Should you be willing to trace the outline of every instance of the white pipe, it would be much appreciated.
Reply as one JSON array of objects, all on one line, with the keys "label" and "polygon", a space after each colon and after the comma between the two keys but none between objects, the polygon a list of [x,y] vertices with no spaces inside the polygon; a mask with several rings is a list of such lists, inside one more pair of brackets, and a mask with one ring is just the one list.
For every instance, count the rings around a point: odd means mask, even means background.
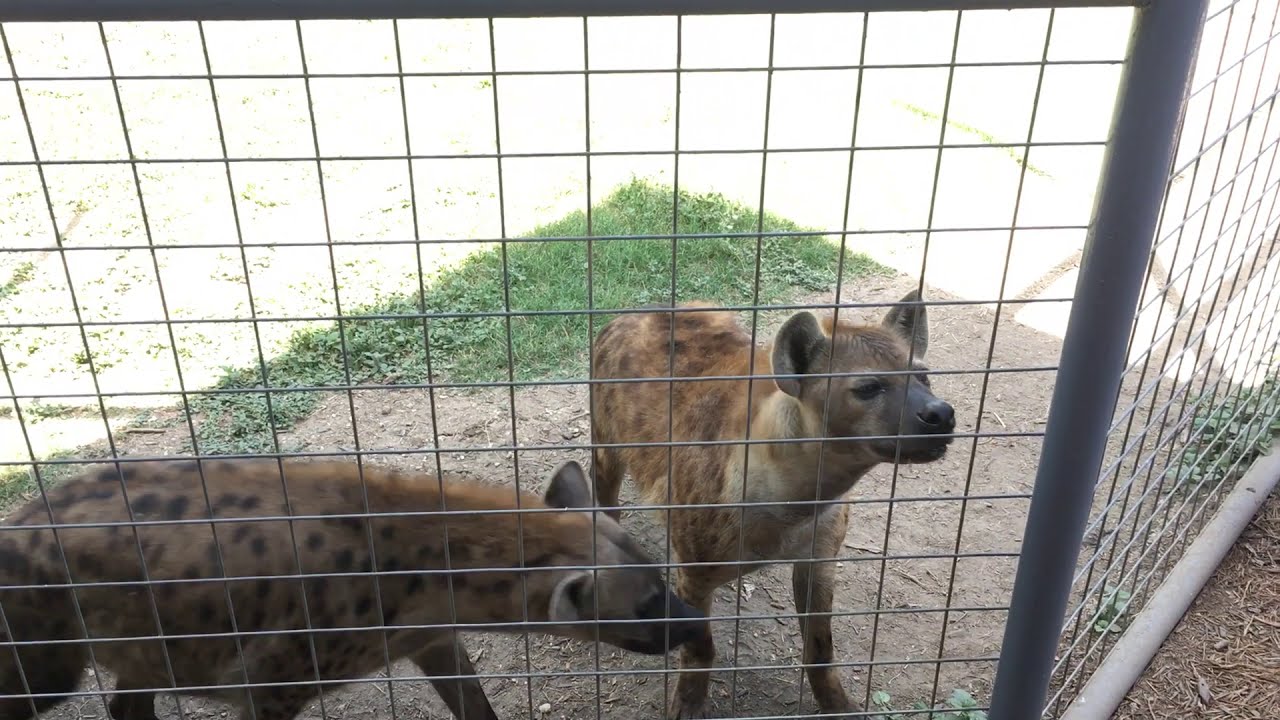
[{"label": "white pipe", "polygon": [[1246,527],[1280,481],[1280,440],[1276,440],[1268,454],[1257,458],[1227,497],[1213,518],[1203,529],[1133,621],[1063,714],[1060,720],[1108,720],[1138,679]]}]

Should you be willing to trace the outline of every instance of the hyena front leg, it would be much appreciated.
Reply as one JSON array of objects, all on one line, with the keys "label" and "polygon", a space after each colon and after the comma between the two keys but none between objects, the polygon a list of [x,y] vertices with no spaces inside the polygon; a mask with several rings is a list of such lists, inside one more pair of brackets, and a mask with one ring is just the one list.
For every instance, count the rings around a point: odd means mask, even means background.
[{"label": "hyena front leg", "polygon": [[142,690],[153,686],[143,682],[135,682],[123,677],[118,679],[116,688],[117,692],[111,699],[108,706],[109,713],[112,720],[156,720],[155,705],[156,694],[152,692],[119,692],[130,690]]},{"label": "hyena front leg", "polygon": [[834,660],[831,620],[835,579],[835,559],[847,530],[847,506],[836,509],[835,516],[815,528],[818,533],[813,561],[798,561],[793,564],[793,590],[803,644],[803,659],[815,699],[822,713],[851,713],[859,710],[847,694],[836,668],[831,666]]},{"label": "hyena front leg", "polygon": [[[705,708],[710,678],[709,669],[714,665],[715,649],[713,636],[709,629],[705,635],[682,646],[676,685],[668,701],[667,720],[693,720],[707,717]],[[699,568],[679,568],[676,594],[687,603],[706,615],[710,615],[716,584]]]},{"label": "hyena front leg", "polygon": [[592,474],[596,506],[613,508],[605,511],[606,515],[618,521],[621,515],[619,494],[624,472],[618,448],[596,448],[593,452],[593,461]]}]

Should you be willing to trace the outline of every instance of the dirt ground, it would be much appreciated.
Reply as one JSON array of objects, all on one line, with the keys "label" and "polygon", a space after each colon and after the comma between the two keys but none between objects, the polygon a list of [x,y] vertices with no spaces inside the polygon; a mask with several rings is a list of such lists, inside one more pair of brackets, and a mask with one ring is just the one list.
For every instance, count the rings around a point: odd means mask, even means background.
[{"label": "dirt ground", "polygon": [[1280,494],[1273,494],[1247,528],[1115,714],[1116,720],[1189,720],[1193,718],[1244,720],[1273,719],[1280,710]]},{"label": "dirt ground", "polygon": [[[882,559],[883,555],[906,556],[1017,552],[1040,446],[1039,437],[959,438],[943,461],[926,466],[879,467],[853,491],[854,517],[837,574],[835,640],[838,662],[875,663],[842,670],[853,696],[862,700],[874,689],[889,692],[896,708],[945,696],[961,687],[985,703],[1000,642],[1007,605],[1015,564],[1012,557],[940,558]],[[426,390],[336,393],[280,440],[287,450],[341,452],[354,450],[351,409],[354,405],[360,449],[418,452],[369,456],[369,461],[435,472],[433,431],[438,432],[444,473],[501,483],[515,477],[511,452],[484,452],[485,447],[511,445],[511,396],[506,389],[436,392],[437,429]],[[597,659],[590,645],[538,636],[524,638],[476,634],[468,643],[480,674],[542,676],[483,680],[500,717],[585,718],[604,712],[617,719],[658,717],[664,701],[663,660],[601,649],[599,696],[594,675],[563,675],[595,671]],[[741,620],[735,635],[735,589],[728,585],[717,594],[715,630],[720,674],[714,675],[710,708],[714,716],[794,716],[815,711],[809,690],[795,667],[801,647],[795,621],[772,616],[793,611],[788,567],[772,567],[744,579],[740,614],[764,619]],[[517,445],[561,447],[519,450],[519,476],[522,486],[540,491],[548,471],[563,459],[590,460],[586,386],[545,386],[515,391]],[[994,314],[988,306],[956,305],[930,308],[930,364],[939,371],[986,367]],[[991,374],[981,428],[984,433],[1041,433],[1052,388],[1052,372]],[[346,687],[325,698],[325,715],[349,718],[393,716],[410,718],[449,717],[426,682],[395,683],[389,693],[386,681]],[[991,364],[995,369],[1054,366],[1060,341],[1005,319],[1000,324]],[[971,372],[936,376],[934,390],[956,405],[960,432],[975,432],[983,375]],[[188,431],[183,422],[162,432],[119,435],[122,454],[163,454],[179,448]],[[916,285],[910,278],[878,278],[842,293],[845,302],[892,302]],[[658,560],[666,557],[663,524],[644,513],[627,512],[622,522]],[[88,697],[61,710],[60,720],[106,718],[101,703]],[[183,697],[181,715],[196,718],[222,717],[227,708]],[[762,315],[759,335],[762,343],[789,313]],[[179,717],[171,698],[161,698],[161,717]],[[877,321],[885,308],[870,308],[856,314]],[[394,674],[412,676],[416,669],[401,663]],[[827,294],[804,298],[803,302],[831,302]],[[927,289],[928,300],[954,299]],[[318,701],[303,716],[320,717]],[[938,654],[948,659],[934,678]],[[624,484],[623,502],[635,500]],[[965,493],[985,497],[963,503]],[[956,538],[963,509],[963,532]]]}]

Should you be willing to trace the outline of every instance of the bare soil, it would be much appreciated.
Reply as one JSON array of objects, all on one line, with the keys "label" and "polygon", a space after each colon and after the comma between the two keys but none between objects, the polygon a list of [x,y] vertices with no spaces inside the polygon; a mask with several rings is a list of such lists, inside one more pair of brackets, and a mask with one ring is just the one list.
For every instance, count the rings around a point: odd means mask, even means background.
[{"label": "bare soil", "polygon": [[[837,656],[854,697],[866,698],[872,690],[884,690],[904,709],[917,700],[938,702],[960,687],[985,703],[1000,643],[1016,563],[1013,557],[950,557],[972,553],[1017,553],[1020,542],[1054,375],[1053,371],[990,373],[980,419],[983,373],[961,372],[935,377],[934,390],[957,406],[960,433],[995,433],[994,437],[958,439],[945,459],[928,466],[881,467],[869,474],[851,494],[855,515],[838,568],[835,632]],[[496,483],[519,481],[524,488],[540,491],[548,471],[565,458],[588,463],[589,420],[586,385],[559,385],[518,389],[438,390],[433,400],[426,389],[356,391],[327,397],[314,413],[280,438],[285,449],[341,453],[365,452],[391,452],[366,456],[367,461],[435,472],[437,441],[444,473]],[[676,660],[632,655],[563,639],[475,634],[468,642],[480,674],[501,675],[483,680],[500,717],[587,718],[605,712],[618,719],[659,717],[665,700],[662,670]],[[773,567],[744,578],[739,611],[733,585],[721,589],[714,607],[719,673],[713,677],[710,711],[717,717],[795,716],[816,711],[797,664],[801,647],[795,620],[775,616],[794,612],[787,567]],[[967,304],[931,307],[929,361],[936,370],[1055,367],[1060,341],[1002,317],[992,344],[993,307]],[[425,681],[383,682],[347,686],[324,697],[324,713],[346,718],[448,717],[448,712]],[[189,434],[184,422],[158,432],[120,434],[117,443],[122,455],[159,455],[178,450]],[[844,302],[893,302],[916,285],[911,278],[876,279],[842,293]],[[628,511],[622,522],[657,559],[667,557],[662,519]],[[87,695],[56,712],[56,718],[106,719],[103,705]],[[181,698],[182,717],[223,717],[230,709],[204,700]],[[789,312],[764,313],[758,334],[763,343]],[[160,717],[179,717],[173,698],[160,699]],[[414,677],[417,669],[404,662],[392,668],[395,677]],[[492,448],[512,445],[512,404],[518,454]],[[885,308],[868,308],[855,314],[875,320]],[[304,711],[304,718],[321,717],[319,701]],[[928,300],[951,300],[946,294],[927,289]],[[817,303],[831,301],[827,293],[802,300]],[[625,484],[623,502],[635,500]]]}]

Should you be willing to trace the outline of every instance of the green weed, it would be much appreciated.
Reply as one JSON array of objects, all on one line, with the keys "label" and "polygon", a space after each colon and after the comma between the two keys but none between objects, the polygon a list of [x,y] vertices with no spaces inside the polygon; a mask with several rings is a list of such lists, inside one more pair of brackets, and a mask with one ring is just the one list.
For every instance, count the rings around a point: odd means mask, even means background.
[{"label": "green weed", "polygon": [[945,702],[937,704],[932,709],[924,701],[918,701],[912,704],[907,712],[892,712],[893,701],[889,693],[882,691],[873,692],[871,698],[873,708],[881,714],[871,716],[872,720],[925,720],[930,717],[939,720],[987,720],[987,712],[977,709],[978,704],[969,692],[956,687]]},{"label": "green weed", "polygon": [[1276,404],[1280,391],[1280,374],[1272,372],[1258,387],[1229,390],[1220,397],[1203,396],[1190,427],[1189,439],[1180,452],[1175,480],[1168,489],[1172,493],[1208,492],[1241,476],[1257,457],[1266,453],[1275,437],[1280,434],[1280,405]]},{"label": "green weed", "polygon": [[1122,633],[1127,626],[1128,618],[1124,616],[1132,597],[1130,591],[1106,585],[1099,609],[1095,614],[1091,626],[1096,633]]}]

